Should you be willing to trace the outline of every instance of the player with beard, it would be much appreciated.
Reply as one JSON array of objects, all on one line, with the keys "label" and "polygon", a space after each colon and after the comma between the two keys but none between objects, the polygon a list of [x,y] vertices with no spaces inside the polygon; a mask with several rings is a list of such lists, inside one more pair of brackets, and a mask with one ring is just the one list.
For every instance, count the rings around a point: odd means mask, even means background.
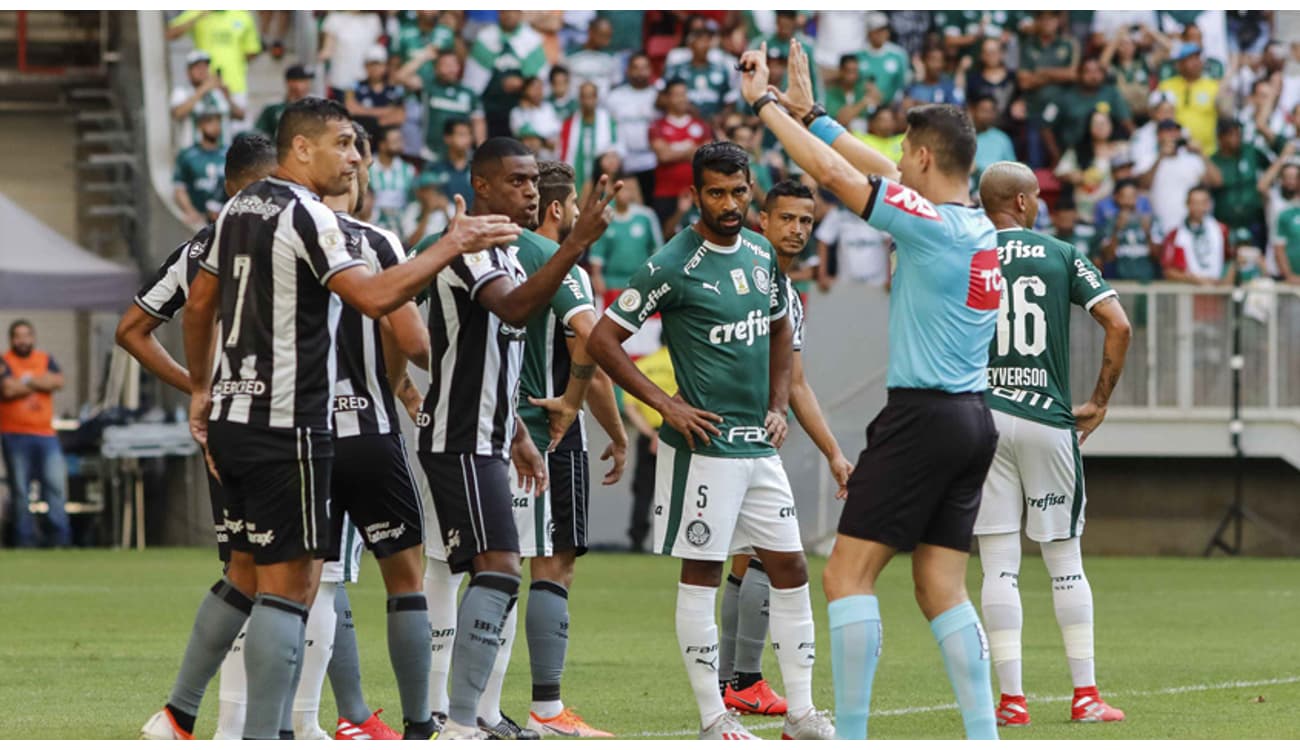
[{"label": "player with beard", "polygon": [[[724,564],[729,554],[749,550],[761,560],[771,579],[771,627],[789,705],[782,736],[793,739],[831,739],[830,719],[811,703],[815,639],[805,560],[791,489],[776,448],[785,438],[792,354],[792,328],[788,313],[787,288],[772,247],[764,237],[742,227],[751,197],[748,155],[734,143],[715,142],[699,147],[693,158],[692,196],[702,217],[647,261],[595,328],[587,345],[594,359],[622,387],[663,416],[656,473],[655,549],[682,560],[676,607],[676,628],[680,650],[701,714],[700,739],[754,739],[726,709],[717,685],[718,635],[714,610]],[[675,396],[667,394],[639,371],[621,346],[655,311],[662,314],[664,337],[681,391]]]},{"label": "player with beard", "polygon": [[[500,647],[501,631],[517,598],[520,575],[520,549],[507,466],[512,458],[526,490],[539,495],[546,489],[547,467],[515,410],[527,322],[553,298],[576,261],[609,224],[608,206],[622,183],[603,196],[608,180],[603,178],[587,199],[574,229],[536,273],[527,276],[507,243],[459,258],[438,275],[430,290],[429,329],[432,347],[430,386],[417,420],[419,457],[428,481],[451,575],[474,571],[467,591],[461,601],[453,641],[448,719],[440,736],[448,739],[487,738],[478,726],[479,703]],[[471,164],[475,212],[501,211],[525,225],[536,224],[539,174],[535,157],[518,140],[493,137],[477,150]],[[435,560],[426,574],[426,589],[450,590],[451,579]],[[431,236],[415,247],[416,257],[439,238]]]},{"label": "player with beard", "polygon": [[[744,713],[773,715],[786,714],[786,700],[774,692],[761,673],[762,652],[768,635],[770,582],[761,562],[749,555],[735,555],[724,589],[720,624],[719,683],[726,706]],[[827,423],[804,371],[802,354],[805,318],[803,304],[787,276],[787,294],[793,331],[793,349],[790,403],[797,419],[826,459],[831,473],[839,488],[836,496],[842,499],[846,494],[846,483],[853,466],[843,454]],[[783,273],[788,273],[806,246],[814,224],[815,201],[810,189],[796,180],[788,179],[773,186],[767,193],[759,217],[763,234],[777,252],[778,262]]]}]

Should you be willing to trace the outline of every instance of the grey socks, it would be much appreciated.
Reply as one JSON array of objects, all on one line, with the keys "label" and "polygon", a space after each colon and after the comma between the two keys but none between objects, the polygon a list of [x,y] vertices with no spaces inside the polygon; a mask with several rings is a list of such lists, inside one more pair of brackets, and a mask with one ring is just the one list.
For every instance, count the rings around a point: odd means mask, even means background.
[{"label": "grey socks", "polygon": [[526,616],[526,635],[528,643],[532,678],[532,701],[558,701],[560,697],[561,682],[567,649],[569,621],[567,590],[559,583],[542,580],[531,584],[529,593]]},{"label": "grey socks", "polygon": [[167,704],[174,714],[178,711],[189,716],[192,730],[192,717],[196,716],[207,685],[216,674],[225,656],[253,609],[253,600],[242,593],[223,577],[213,586],[200,603],[179,671]]},{"label": "grey socks", "polygon": [[735,672],[756,674],[761,673],[762,654],[769,629],[769,602],[770,580],[758,560],[754,559],[750,562],[739,590],[735,653]]},{"label": "grey socks", "polygon": [[719,646],[718,679],[720,687],[734,679],[735,673],[736,634],[738,623],[740,590],[742,585],[742,580],[729,572],[724,583],[719,628]]},{"label": "grey socks", "polygon": [[248,682],[248,706],[243,735],[245,739],[279,739],[284,705],[292,703],[295,674],[300,667],[308,610],[304,605],[274,595],[258,594],[248,620],[244,650],[245,664]]},{"label": "grey socks", "polygon": [[387,601],[387,613],[388,644],[390,659],[396,678],[405,721],[414,724],[426,722],[431,716],[428,698],[428,689],[432,655],[432,634],[428,618],[426,597],[421,591],[390,596]]},{"label": "grey socks", "polygon": [[335,593],[335,607],[337,619],[333,652],[328,667],[328,675],[340,716],[353,723],[358,725],[369,719],[372,713],[364,699],[361,682],[358,647],[349,599],[345,585],[339,584]]},{"label": "grey socks", "polygon": [[477,726],[477,706],[493,666],[500,643],[501,630],[509,607],[517,595],[520,580],[518,576],[493,572],[482,572],[474,575],[460,603],[455,641],[453,647],[449,718],[461,725],[472,727]]}]

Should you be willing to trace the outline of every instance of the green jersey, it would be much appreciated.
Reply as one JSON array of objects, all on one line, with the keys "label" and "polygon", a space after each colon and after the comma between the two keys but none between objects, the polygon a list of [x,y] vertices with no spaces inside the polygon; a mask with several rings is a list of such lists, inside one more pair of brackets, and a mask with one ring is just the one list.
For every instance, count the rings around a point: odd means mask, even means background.
[{"label": "green jersey", "polygon": [[480,97],[469,88],[458,83],[444,84],[437,83],[423,90],[426,123],[425,132],[425,145],[439,158],[445,156],[444,132],[447,121],[460,120],[469,122],[474,118],[480,118],[485,115]]},{"label": "green jersey", "polygon": [[589,259],[594,264],[598,264],[607,287],[611,289],[621,289],[626,287],[633,274],[664,244],[658,219],[652,210],[642,205],[629,205],[626,213],[614,213],[611,222],[603,234],[590,248]]},{"label": "green jersey", "polygon": [[260,113],[254,125],[255,129],[267,135],[274,142],[279,121],[282,114],[287,106],[287,102],[282,101],[265,106]]},{"label": "green jersey", "polygon": [[990,345],[987,401],[992,409],[1054,427],[1072,427],[1074,423],[1070,398],[1069,369],[1071,303],[1090,309],[1103,300],[1116,294],[1091,262],[1076,247],[1046,235],[1022,229],[1003,229],[998,232],[999,253],[1004,284],[995,338]]},{"label": "green jersey", "polygon": [[881,106],[891,106],[910,81],[912,70],[906,51],[896,44],[887,41],[878,51],[868,46],[858,53],[860,74],[864,81],[870,81],[874,83],[881,95]]},{"label": "green jersey", "polygon": [[1300,206],[1291,206],[1280,212],[1275,220],[1275,230],[1273,241],[1275,245],[1283,245],[1292,273],[1300,273]]},{"label": "green jersey", "polygon": [[[1036,71],[1049,68],[1076,67],[1079,57],[1079,47],[1075,40],[1063,37],[1058,37],[1044,44],[1039,36],[1031,36],[1021,40],[1019,58],[1019,70]],[[1066,88],[1052,84],[1040,87],[1028,93],[1026,101],[1029,112],[1032,116],[1040,116],[1048,104],[1060,100],[1065,94]]]},{"label": "green jersey", "polygon": [[215,214],[219,212],[226,201],[224,174],[226,147],[220,147],[205,149],[199,143],[182,150],[177,156],[173,177],[174,184],[184,188],[194,209],[201,214]]},{"label": "green jersey", "polygon": [[726,66],[708,60],[701,66],[697,66],[691,60],[669,68],[662,77],[666,83],[678,78],[687,84],[689,101],[699,110],[701,118],[708,119],[736,102],[739,93],[732,87],[731,73]]},{"label": "green jersey", "polygon": [[386,167],[377,158],[369,168],[370,187],[374,194],[375,223],[383,228],[402,236],[402,215],[408,205],[414,200],[415,170],[411,165],[399,157],[394,157],[392,163]]},{"label": "green jersey", "polygon": [[[389,51],[390,56],[398,58],[401,64],[405,64],[421,50],[430,46],[439,51],[454,49],[455,33],[451,28],[443,25],[437,25],[427,33],[415,25],[403,25],[391,41]],[[434,62],[430,60],[421,65],[417,72],[426,90],[435,86]]]},{"label": "green jersey", "polygon": [[[527,323],[517,410],[538,450],[544,454],[549,444],[549,419],[546,411],[529,403],[529,397],[544,399],[563,395],[567,387],[571,363],[566,340],[574,334],[568,325],[573,317],[585,311],[595,312],[589,280],[581,268],[574,266],[547,306],[534,315]],[[519,263],[527,274],[533,275],[552,257],[559,247],[557,243],[532,231],[524,230],[513,249]],[[588,446],[581,413],[555,450],[586,450]]]},{"label": "green jersey", "polygon": [[[769,400],[770,321],[786,316],[788,305],[785,280],[779,269],[774,249],[763,236],[744,228],[732,247],[722,247],[707,241],[692,226],[676,235],[634,274],[627,288],[605,314],[633,333],[655,312],[662,314],[663,340],[670,354],[681,396],[691,405],[721,415],[720,433],[706,445],[697,440],[695,453],[726,458],[749,458],[776,454],[764,427]],[[678,451],[690,452],[683,436],[666,424],[660,430],[660,438]]]}]

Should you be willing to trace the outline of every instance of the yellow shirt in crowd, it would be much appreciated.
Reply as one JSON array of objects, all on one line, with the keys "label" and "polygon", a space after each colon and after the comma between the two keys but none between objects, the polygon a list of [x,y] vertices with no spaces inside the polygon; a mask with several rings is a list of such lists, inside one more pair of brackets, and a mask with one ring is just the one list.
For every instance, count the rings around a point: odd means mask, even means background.
[{"label": "yellow shirt in crowd", "polygon": [[248,11],[210,11],[188,10],[182,12],[169,23],[172,27],[187,23],[196,15],[203,14],[190,30],[196,48],[207,52],[211,58],[210,66],[213,73],[220,73],[231,94],[241,94],[247,91],[247,56],[260,53],[262,49],[259,33],[253,15]]},{"label": "yellow shirt in crowd", "polygon": [[1216,101],[1220,88],[1220,81],[1204,75],[1194,82],[1189,82],[1180,75],[1161,82],[1158,89],[1171,93],[1175,98],[1175,118],[1178,123],[1188,130],[1191,137],[1200,147],[1206,156],[1212,155],[1217,148],[1216,133],[1218,115]]}]

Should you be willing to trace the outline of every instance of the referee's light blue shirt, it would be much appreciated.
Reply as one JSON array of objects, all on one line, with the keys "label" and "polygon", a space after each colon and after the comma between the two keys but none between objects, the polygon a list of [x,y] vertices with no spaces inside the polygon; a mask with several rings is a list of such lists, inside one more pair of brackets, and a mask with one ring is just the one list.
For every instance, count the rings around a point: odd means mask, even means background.
[{"label": "referee's light blue shirt", "polygon": [[888,388],[934,389],[954,393],[981,392],[987,389],[988,348],[993,335],[1003,287],[995,229],[982,209],[951,204],[935,205],[910,189],[890,180],[873,177],[874,193],[862,216],[870,225],[890,234],[896,243],[897,266],[893,277],[890,302]]}]

